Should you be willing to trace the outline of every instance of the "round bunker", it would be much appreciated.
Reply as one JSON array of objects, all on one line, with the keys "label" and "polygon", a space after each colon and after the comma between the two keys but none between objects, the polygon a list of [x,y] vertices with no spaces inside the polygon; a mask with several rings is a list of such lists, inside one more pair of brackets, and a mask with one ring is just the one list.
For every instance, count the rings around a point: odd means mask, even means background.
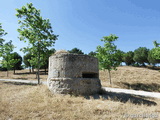
[{"label": "round bunker", "polygon": [[99,78],[98,60],[97,58],[86,55],[70,54],[66,52],[60,52],[49,57],[49,70],[47,82],[48,86],[52,93],[69,94],[83,95],[88,94],[93,94],[98,92],[101,88],[101,84]]}]

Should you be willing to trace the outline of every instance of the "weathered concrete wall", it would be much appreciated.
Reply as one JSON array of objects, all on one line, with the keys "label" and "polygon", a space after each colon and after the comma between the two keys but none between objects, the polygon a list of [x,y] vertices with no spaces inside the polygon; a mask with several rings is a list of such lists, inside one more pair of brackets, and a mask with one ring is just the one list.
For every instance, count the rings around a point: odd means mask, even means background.
[{"label": "weathered concrete wall", "polygon": [[54,93],[58,93],[67,94],[67,93],[74,94],[90,94],[95,93],[99,91],[101,87],[101,84],[99,78],[98,62],[97,58],[85,55],[81,55],[65,53],[60,53],[55,55],[54,55],[49,58],[49,67],[48,82],[48,86],[50,90]]}]

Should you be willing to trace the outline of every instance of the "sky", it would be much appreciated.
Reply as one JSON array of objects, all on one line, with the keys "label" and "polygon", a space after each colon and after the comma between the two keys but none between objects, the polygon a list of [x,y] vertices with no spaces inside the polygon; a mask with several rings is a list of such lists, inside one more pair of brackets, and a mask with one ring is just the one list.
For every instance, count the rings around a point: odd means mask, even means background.
[{"label": "sky", "polygon": [[114,34],[119,37],[115,43],[117,46],[117,48],[125,52],[132,51],[140,47],[146,47],[150,49],[154,48],[153,41],[156,40],[160,43],[160,1],[158,0],[0,0],[1,7],[0,8],[0,22],[3,28],[8,34],[3,38],[7,41],[12,40],[16,47],[14,51],[19,53],[21,55],[25,55],[19,49],[28,45],[28,44],[23,42],[18,39],[19,34],[16,30],[19,28],[18,19],[15,15],[16,13],[16,8],[20,8],[28,3],[33,3],[33,6],[41,10],[41,16],[45,19],[49,19],[53,29],[55,35],[59,35],[58,39],[53,47],[57,50],[70,50],[76,47],[82,50],[86,54],[92,51],[95,51],[98,45],[103,45],[104,43],[100,40],[105,36],[112,34]]}]

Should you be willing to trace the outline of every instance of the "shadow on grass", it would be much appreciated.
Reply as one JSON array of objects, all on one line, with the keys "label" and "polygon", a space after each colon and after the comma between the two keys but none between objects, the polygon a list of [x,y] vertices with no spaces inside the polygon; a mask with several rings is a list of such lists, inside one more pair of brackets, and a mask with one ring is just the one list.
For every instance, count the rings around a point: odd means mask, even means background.
[{"label": "shadow on grass", "polygon": [[[142,105],[146,105],[150,106],[155,105],[153,106],[157,105],[157,103],[153,101],[149,100],[148,101],[149,97],[147,97],[135,95],[123,93],[110,92],[103,90],[105,89],[100,89],[102,90],[98,93],[100,94],[90,95],[85,95],[84,98],[89,99],[93,98],[94,99],[103,99],[115,101],[122,102],[124,103],[129,102],[135,104]],[[33,83],[28,83],[12,82],[2,82],[6,84],[17,85],[24,85],[37,86],[37,84]]]},{"label": "shadow on grass", "polygon": [[157,70],[155,71],[160,70],[160,67],[148,66],[147,68],[153,70]]},{"label": "shadow on grass", "polygon": [[16,82],[2,82],[6,84],[17,85],[24,85],[37,86],[37,84],[35,83],[28,83]]},{"label": "shadow on grass", "polygon": [[118,83],[118,85],[124,88],[129,89],[140,90],[152,92],[160,92],[160,85],[155,83],[150,84],[136,83],[132,84],[128,83],[121,82],[123,83]]},{"label": "shadow on grass", "polygon": [[16,77],[14,79],[24,80],[28,80],[28,78],[20,77],[22,78]]},{"label": "shadow on grass", "polygon": [[[26,75],[33,74],[31,75],[35,74],[36,76],[37,72],[30,72],[32,73],[28,72],[23,72],[25,73],[16,73],[13,75]],[[47,75],[49,73],[47,72],[45,73],[44,71],[40,71],[40,75]]]},{"label": "shadow on grass", "polygon": [[124,103],[129,102],[134,104],[143,105],[141,104],[150,106],[155,105],[153,106],[157,105],[157,103],[153,101],[149,100],[146,99],[150,97],[147,97],[135,95],[123,93],[110,92],[106,91],[103,89],[101,89],[100,93],[95,95],[87,96],[83,96],[87,99],[92,99],[90,98],[97,99],[107,99],[115,101],[119,101]]}]

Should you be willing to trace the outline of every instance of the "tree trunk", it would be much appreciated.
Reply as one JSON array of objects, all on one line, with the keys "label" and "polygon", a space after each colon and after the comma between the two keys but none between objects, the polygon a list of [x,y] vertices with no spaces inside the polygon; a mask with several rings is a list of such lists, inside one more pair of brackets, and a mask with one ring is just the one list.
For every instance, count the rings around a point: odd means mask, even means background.
[{"label": "tree trunk", "polygon": [[9,72],[7,68],[7,78],[9,76]]},{"label": "tree trunk", "polygon": [[[39,64],[38,67],[37,74],[38,84],[40,84],[40,73]],[[39,62],[38,61],[38,63],[39,63]]]},{"label": "tree trunk", "polygon": [[45,66],[45,76],[46,74],[46,70],[47,68]]},{"label": "tree trunk", "polygon": [[38,69],[35,74],[36,74],[36,80],[38,77]]},{"label": "tree trunk", "polygon": [[14,75],[15,73],[15,67],[14,69]]},{"label": "tree trunk", "polygon": [[111,79],[111,74],[109,69],[108,71],[109,78],[110,82],[110,86],[112,84]]},{"label": "tree trunk", "polygon": [[40,70],[39,72],[40,68],[40,46],[38,41],[38,70],[37,74],[38,80],[38,84],[40,84]]},{"label": "tree trunk", "polygon": [[32,73],[34,73],[34,68],[32,66]]},{"label": "tree trunk", "polygon": [[29,72],[31,75],[31,68],[29,66]]},{"label": "tree trunk", "polygon": [[9,74],[8,71],[8,54],[7,56],[7,78]]},{"label": "tree trunk", "polygon": [[142,67],[146,67],[145,63],[141,64],[144,66]]}]

